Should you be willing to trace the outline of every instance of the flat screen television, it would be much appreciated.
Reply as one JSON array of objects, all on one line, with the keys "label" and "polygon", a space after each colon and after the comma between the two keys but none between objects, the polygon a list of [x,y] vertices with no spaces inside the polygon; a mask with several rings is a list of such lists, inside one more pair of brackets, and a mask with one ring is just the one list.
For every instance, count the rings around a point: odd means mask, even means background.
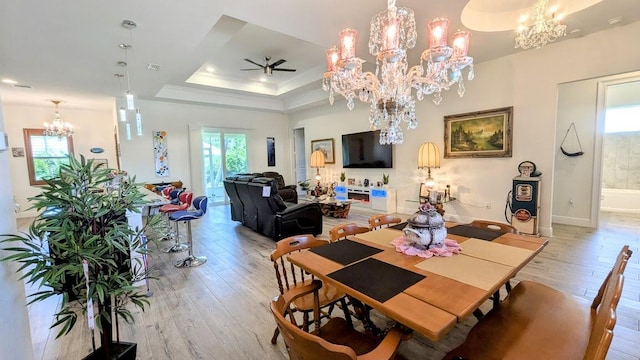
[{"label": "flat screen television", "polygon": [[343,168],[392,168],[392,145],[381,145],[379,142],[380,130],[342,135],[342,146]]}]

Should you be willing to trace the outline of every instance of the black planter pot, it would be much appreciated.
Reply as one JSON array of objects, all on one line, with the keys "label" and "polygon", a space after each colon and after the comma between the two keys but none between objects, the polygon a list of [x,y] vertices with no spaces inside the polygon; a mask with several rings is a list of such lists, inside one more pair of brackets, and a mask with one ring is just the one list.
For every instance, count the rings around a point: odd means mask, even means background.
[{"label": "black planter pot", "polygon": [[119,342],[121,343],[113,343],[111,348],[116,353],[111,355],[111,359],[104,359],[102,352],[102,348],[101,346],[82,360],[135,360],[137,352],[137,344],[135,343]]}]

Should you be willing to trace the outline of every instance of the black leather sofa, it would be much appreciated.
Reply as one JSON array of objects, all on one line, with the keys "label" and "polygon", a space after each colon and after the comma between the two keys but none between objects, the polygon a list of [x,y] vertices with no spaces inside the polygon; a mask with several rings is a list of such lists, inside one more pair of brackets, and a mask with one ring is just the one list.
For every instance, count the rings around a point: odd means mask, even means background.
[{"label": "black leather sofa", "polygon": [[296,204],[298,201],[298,197],[296,189],[298,187],[295,185],[285,185],[284,177],[277,172],[263,172],[260,176],[265,177],[272,178],[276,180],[277,187],[278,193],[282,198],[286,202],[288,202]]},{"label": "black leather sofa", "polygon": [[[286,204],[278,193],[276,179],[264,177],[256,177],[252,175],[228,176],[223,182],[231,203],[231,218],[256,231],[273,239],[278,240],[289,236],[301,234],[312,234],[317,235],[322,233],[323,226],[321,208],[317,203]],[[268,190],[263,189],[268,186]]]}]

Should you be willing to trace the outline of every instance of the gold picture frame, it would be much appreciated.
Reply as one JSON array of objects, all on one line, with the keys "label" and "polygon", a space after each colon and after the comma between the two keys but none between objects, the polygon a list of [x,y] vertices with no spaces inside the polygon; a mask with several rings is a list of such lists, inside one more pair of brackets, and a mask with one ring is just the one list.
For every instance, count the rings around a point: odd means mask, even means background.
[{"label": "gold picture frame", "polygon": [[513,115],[513,106],[488,110],[454,115],[448,115],[444,117],[445,125],[444,141],[445,145],[444,158],[475,158],[512,157]]},{"label": "gold picture frame", "polygon": [[327,139],[313,140],[311,142],[311,152],[318,150],[324,153],[325,157],[325,164],[335,164],[334,147],[334,138],[329,138],[331,139]]}]

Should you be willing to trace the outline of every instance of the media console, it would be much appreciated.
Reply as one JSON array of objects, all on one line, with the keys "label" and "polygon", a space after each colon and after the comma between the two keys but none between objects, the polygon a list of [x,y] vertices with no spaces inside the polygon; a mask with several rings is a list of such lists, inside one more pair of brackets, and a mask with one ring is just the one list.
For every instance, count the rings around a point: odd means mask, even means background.
[{"label": "media console", "polygon": [[396,206],[396,193],[395,189],[372,187],[368,187],[348,185],[339,185],[334,188],[336,195],[336,200],[352,200],[354,205],[359,205],[368,207],[374,210],[379,210],[388,213],[395,213],[397,209]]}]

